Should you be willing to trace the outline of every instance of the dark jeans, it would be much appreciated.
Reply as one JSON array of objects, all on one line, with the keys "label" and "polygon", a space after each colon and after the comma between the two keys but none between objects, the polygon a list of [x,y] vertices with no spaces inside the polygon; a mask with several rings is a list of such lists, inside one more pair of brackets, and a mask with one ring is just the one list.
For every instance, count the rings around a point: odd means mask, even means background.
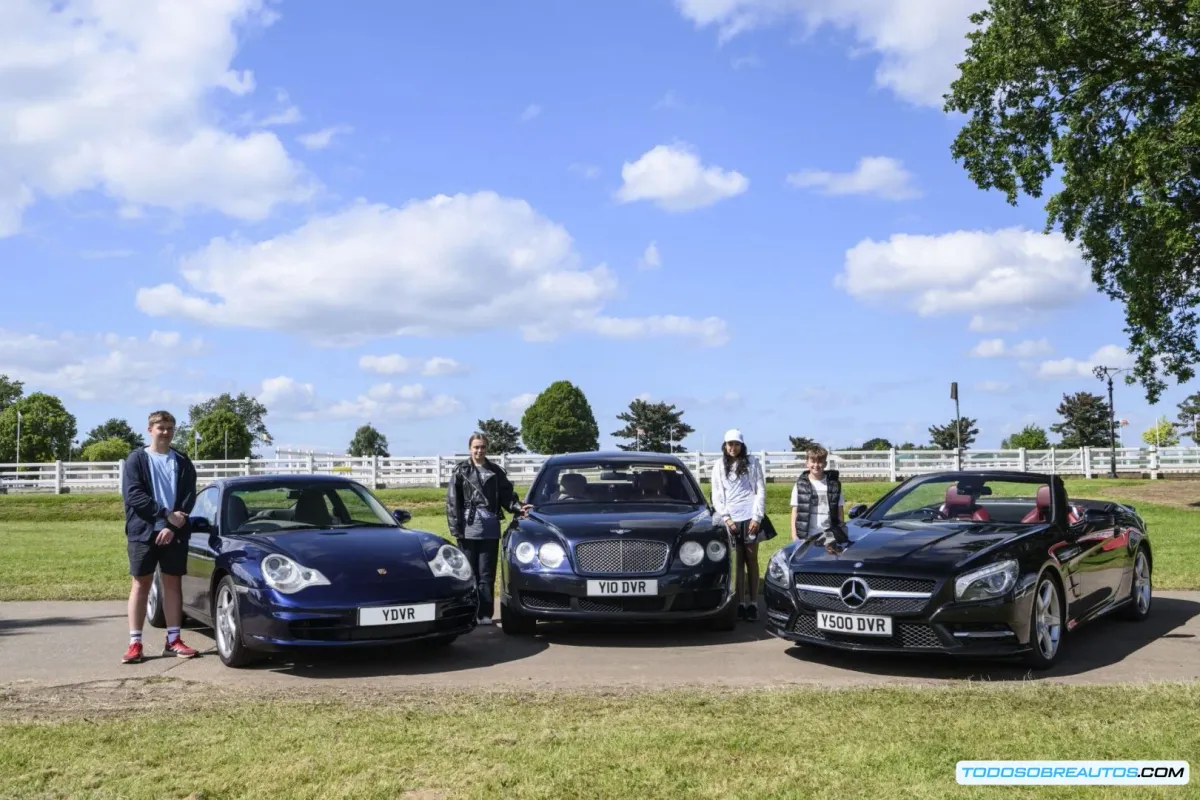
[{"label": "dark jeans", "polygon": [[490,618],[494,617],[494,589],[500,541],[496,539],[460,539],[457,544],[466,555],[476,577],[479,594],[478,616]]}]

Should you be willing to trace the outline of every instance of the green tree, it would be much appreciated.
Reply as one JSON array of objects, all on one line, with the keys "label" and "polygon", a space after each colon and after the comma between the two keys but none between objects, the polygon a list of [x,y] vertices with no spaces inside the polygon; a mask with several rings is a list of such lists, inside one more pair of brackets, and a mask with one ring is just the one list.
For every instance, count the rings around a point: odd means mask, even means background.
[{"label": "green tree", "polygon": [[1079,392],[1072,395],[1065,394],[1056,411],[1062,418],[1062,422],[1051,425],[1050,430],[1061,435],[1062,439],[1058,446],[1071,448],[1084,447],[1111,447],[1113,440],[1109,406],[1102,396],[1086,392]]},{"label": "green tree", "polygon": [[663,453],[670,452],[679,453],[687,450],[680,442],[695,430],[682,421],[683,410],[664,402],[652,403],[639,399],[633,399],[628,410],[617,415],[617,419],[626,423],[625,427],[609,435],[627,440],[627,444],[617,444],[619,449],[627,451],[637,450]]},{"label": "green tree", "polygon": [[872,438],[863,443],[859,449],[864,450],[890,450],[893,446],[891,442],[885,438]]},{"label": "green tree", "polygon": [[21,413],[20,459],[22,463],[57,461],[67,457],[77,431],[76,418],[67,411],[59,398],[45,393],[35,392],[18,400],[0,412],[0,462],[14,462],[16,458],[17,412]]},{"label": "green tree", "polygon": [[[194,430],[200,434],[200,441],[194,445],[196,457],[201,460],[242,459],[250,456],[253,443],[253,439],[242,417],[229,408],[218,408],[207,413],[197,421]],[[189,455],[194,451],[190,441],[185,450]]]},{"label": "green tree", "polygon": [[489,454],[520,454],[526,451],[520,443],[520,431],[512,424],[500,419],[491,418],[486,420],[478,420],[478,430],[488,438],[488,446]]},{"label": "green tree", "polygon": [[112,437],[107,439],[95,440],[82,447],[80,458],[85,461],[98,462],[107,462],[122,461],[128,456],[132,449],[128,441],[121,437]]},{"label": "green tree", "polygon": [[2,411],[10,406],[23,396],[23,382],[17,380],[11,379],[6,375],[0,374],[0,411]]},{"label": "green tree", "polygon": [[1049,177],[1062,186],[1046,203],[1046,231],[1058,226],[1069,241],[1078,241],[1097,287],[1125,305],[1126,330],[1137,362],[1128,383],[1140,380],[1152,404],[1166,387],[1156,362],[1160,356],[1163,373],[1185,383],[1195,375],[1200,296],[1200,191],[1196,155],[1200,146],[1200,107],[1195,102],[1200,84],[1200,6],[1193,0],[990,0],[989,7],[970,18],[978,26],[947,99],[945,110],[968,115],[950,150],[980,189],[999,189],[1014,206],[1019,192],[1038,199]]},{"label": "green tree", "polygon": [[228,410],[238,416],[253,441],[265,441],[271,438],[264,421],[268,411],[264,405],[254,397],[241,393],[236,398],[226,392],[201,403],[189,406],[187,422],[181,422],[177,426],[173,444],[176,448],[190,453],[193,445],[193,432],[200,421],[210,414],[218,410]]},{"label": "green tree", "polygon": [[142,434],[134,431],[127,421],[116,418],[111,418],[104,423],[93,428],[88,434],[81,446],[85,451],[92,444],[114,438],[119,438],[128,444],[127,454],[134,449],[144,447],[146,443]]},{"label": "green tree", "polygon": [[1051,448],[1046,430],[1035,424],[1028,424],[1022,430],[1007,437],[1001,442],[1001,449],[1012,449],[1043,450]]},{"label": "green tree", "polygon": [[[929,427],[932,445],[938,450],[955,450],[958,446],[959,438],[956,434],[956,420],[951,420],[947,425],[943,426],[934,425]],[[966,451],[974,441],[979,431],[975,426],[977,420],[967,417],[962,417],[957,420],[958,430],[961,434],[961,447]]]},{"label": "green tree", "polygon": [[791,444],[792,451],[802,453],[806,452],[808,448],[818,444],[814,439],[804,436],[789,436],[789,440]]},{"label": "green tree", "polygon": [[369,423],[361,426],[357,429],[347,451],[349,455],[358,457],[367,456],[389,457],[387,438]]},{"label": "green tree", "polygon": [[553,383],[545,389],[525,411],[521,423],[521,435],[525,444],[532,452],[546,454],[591,451],[598,450],[599,431],[590,405],[583,392],[569,381],[561,380]]},{"label": "green tree", "polygon": [[1143,442],[1148,445],[1155,445],[1163,447],[1173,447],[1178,446],[1180,439],[1173,423],[1162,418],[1154,425],[1144,431],[1141,436]]},{"label": "green tree", "polygon": [[1200,445],[1200,438],[1197,434],[1200,423],[1200,391],[1189,396],[1178,405],[1178,422],[1179,430],[1192,439],[1194,444]]}]

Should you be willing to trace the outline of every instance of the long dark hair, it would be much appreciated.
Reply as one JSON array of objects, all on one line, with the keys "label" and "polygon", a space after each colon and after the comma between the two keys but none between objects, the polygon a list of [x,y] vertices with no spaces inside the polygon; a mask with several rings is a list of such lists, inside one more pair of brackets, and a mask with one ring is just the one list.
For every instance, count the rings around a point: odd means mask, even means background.
[{"label": "long dark hair", "polygon": [[736,463],[736,470],[735,475],[739,477],[746,474],[748,470],[748,455],[749,451],[744,442],[738,442],[741,446],[741,453],[735,457],[730,456],[728,449],[728,442],[722,444],[723,463],[726,475],[728,475]]}]

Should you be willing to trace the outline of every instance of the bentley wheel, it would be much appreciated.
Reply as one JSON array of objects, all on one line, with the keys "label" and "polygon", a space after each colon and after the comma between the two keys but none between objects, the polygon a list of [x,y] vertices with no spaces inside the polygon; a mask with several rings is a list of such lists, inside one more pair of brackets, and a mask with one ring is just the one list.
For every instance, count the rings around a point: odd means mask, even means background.
[{"label": "bentley wheel", "polygon": [[715,617],[711,619],[709,624],[712,629],[716,631],[726,632],[736,630],[738,619],[738,603],[730,602],[725,610]]},{"label": "bentley wheel", "polygon": [[1152,581],[1150,560],[1144,547],[1140,547],[1135,555],[1131,593],[1131,602],[1126,605],[1123,614],[1124,618],[1134,621],[1142,621],[1148,618],[1152,604]]},{"label": "bentley wheel", "polygon": [[249,663],[253,658],[243,642],[242,631],[236,586],[231,576],[225,575],[218,585],[213,610],[214,630],[218,654],[221,660],[226,666],[239,667]]},{"label": "bentley wheel", "polygon": [[1061,592],[1057,583],[1048,573],[1044,573],[1039,578],[1032,605],[1030,631],[1030,651],[1026,657],[1027,663],[1036,669],[1048,669],[1059,660],[1065,628],[1063,621],[1063,602]]},{"label": "bentley wheel", "polygon": [[161,574],[156,570],[147,596],[146,607],[146,620],[149,625],[156,628],[163,629],[167,627],[163,594]]},{"label": "bentley wheel", "polygon": [[505,634],[517,636],[532,636],[536,631],[536,619],[515,610],[511,605],[505,604],[502,609],[501,620],[501,626]]}]

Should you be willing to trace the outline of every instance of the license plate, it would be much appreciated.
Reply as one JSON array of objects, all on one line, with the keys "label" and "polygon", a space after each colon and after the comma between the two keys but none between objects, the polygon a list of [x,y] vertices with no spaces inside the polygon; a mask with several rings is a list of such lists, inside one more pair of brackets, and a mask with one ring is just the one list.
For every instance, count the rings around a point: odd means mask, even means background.
[{"label": "license plate", "polygon": [[890,617],[880,616],[838,613],[817,611],[817,627],[821,630],[846,634],[876,636],[892,636],[892,621]]},{"label": "license plate", "polygon": [[658,585],[657,580],[635,579],[636,580],[621,579],[617,580],[587,580],[587,596],[652,596],[658,594]]},{"label": "license plate", "polygon": [[358,625],[363,626],[388,625],[434,621],[436,616],[436,604],[430,604],[403,605],[379,607],[360,608],[358,612]]}]

